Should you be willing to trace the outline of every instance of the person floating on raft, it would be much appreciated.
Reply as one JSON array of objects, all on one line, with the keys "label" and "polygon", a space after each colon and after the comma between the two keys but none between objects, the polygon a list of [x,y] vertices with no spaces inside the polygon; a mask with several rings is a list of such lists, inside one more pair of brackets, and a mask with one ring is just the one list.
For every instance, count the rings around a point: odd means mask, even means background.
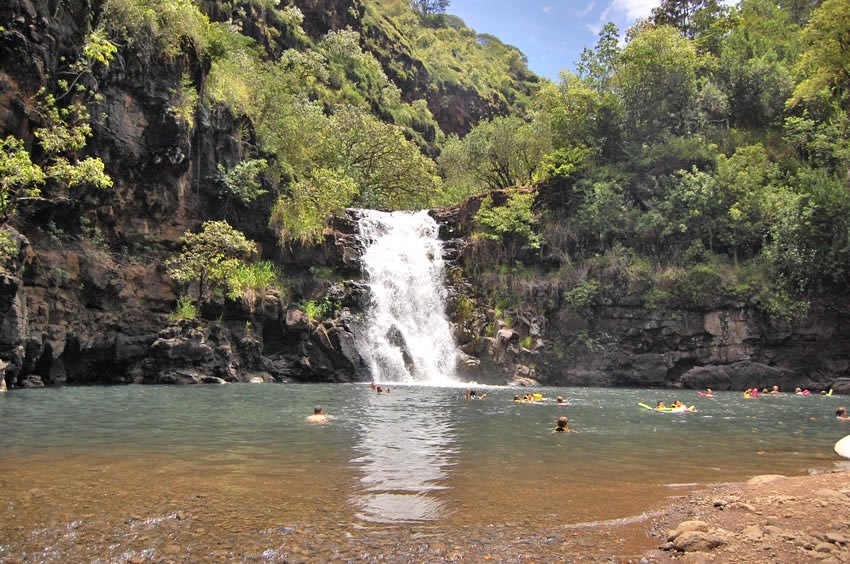
[{"label": "person floating on raft", "polygon": [[748,388],[748,389],[744,391],[744,398],[748,399],[753,398],[759,398],[759,392],[758,388]]},{"label": "person floating on raft", "polygon": [[658,412],[671,413],[685,413],[696,412],[695,405],[687,406],[677,399],[669,408],[662,400],[658,402],[655,408],[651,408],[643,404],[638,404],[647,409],[651,409]]},{"label": "person floating on raft", "polygon": [[799,387],[795,389],[795,395],[802,396],[806,396],[810,395],[811,392],[807,389],[803,390]]},{"label": "person floating on raft", "polygon": [[703,397],[707,397],[711,398],[715,397],[711,388],[707,388],[705,392],[698,392],[698,396],[699,395]]}]

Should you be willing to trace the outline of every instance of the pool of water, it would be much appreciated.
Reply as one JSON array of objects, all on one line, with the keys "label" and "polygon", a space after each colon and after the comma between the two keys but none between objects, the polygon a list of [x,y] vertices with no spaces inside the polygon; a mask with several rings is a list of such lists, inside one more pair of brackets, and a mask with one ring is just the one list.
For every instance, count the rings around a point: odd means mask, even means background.
[{"label": "pool of water", "polygon": [[[19,390],[0,396],[0,559],[11,557],[50,561],[87,560],[122,561],[184,557],[261,560],[368,559],[387,553],[405,559],[483,556],[492,552],[512,558],[567,546],[577,554],[630,554],[653,545],[639,526],[611,531],[604,524],[638,522],[635,517],[705,484],[741,480],[760,473],[802,474],[813,468],[828,469],[840,464],[831,446],[850,429],[832,416],[846,398],[791,395],[746,400],[738,393],[719,393],[715,399],[699,398],[695,392],[582,388],[538,388],[549,400],[533,404],[514,404],[515,388],[488,388],[486,400],[466,401],[463,389],[393,386],[389,394],[375,394],[368,385],[245,385],[192,387],[130,386]],[[638,403],[672,402],[677,396],[699,410],[691,414],[663,414],[639,409]],[[318,403],[333,417],[329,425],[307,424],[304,419]],[[552,433],[560,415],[568,415],[575,433]],[[601,522],[593,537],[577,533]],[[555,405],[554,396],[563,395],[571,405]]]}]

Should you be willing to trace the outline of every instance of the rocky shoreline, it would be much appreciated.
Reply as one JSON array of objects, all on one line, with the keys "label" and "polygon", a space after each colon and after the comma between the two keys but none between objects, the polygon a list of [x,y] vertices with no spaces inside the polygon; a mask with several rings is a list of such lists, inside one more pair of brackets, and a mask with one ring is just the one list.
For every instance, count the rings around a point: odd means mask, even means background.
[{"label": "rocky shoreline", "polygon": [[675,561],[688,562],[784,562],[799,561],[832,563],[850,561],[850,471],[835,471],[806,476],[790,477],[775,475],[756,476],[744,483],[720,484],[693,493],[663,510],[662,515],[651,522],[650,533],[661,541],[658,548],[643,555],[641,562],[663,563]]}]

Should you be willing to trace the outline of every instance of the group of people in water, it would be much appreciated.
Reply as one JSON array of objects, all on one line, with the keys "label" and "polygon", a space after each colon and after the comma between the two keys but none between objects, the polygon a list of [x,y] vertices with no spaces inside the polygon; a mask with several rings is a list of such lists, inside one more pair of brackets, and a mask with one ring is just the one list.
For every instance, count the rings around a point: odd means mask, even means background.
[{"label": "group of people in water", "polygon": [[[781,395],[782,393],[777,385],[775,385],[770,389],[764,387],[761,391],[756,387],[746,389],[743,393],[745,398],[757,398],[763,395]],[[808,396],[813,394],[810,390],[797,387],[794,392],[795,395],[802,396]],[[704,393],[700,394],[706,397],[713,397],[710,388]],[[831,395],[831,391],[822,390],[819,395]]]},{"label": "group of people in water", "polygon": [[[662,401],[658,401],[654,411],[695,411],[694,406],[687,406],[677,398],[669,407]],[[316,405],[313,410],[313,414],[307,417],[306,421],[310,423],[324,424],[329,423],[331,416],[326,415],[321,405]],[[744,391],[744,398],[757,398],[761,395],[777,395],[781,394],[778,386],[774,385],[771,389],[763,388],[760,393],[758,388],[749,388]],[[535,403],[545,401],[543,394],[529,392],[522,395],[515,394],[513,399],[514,403]],[[578,432],[569,428],[569,418],[565,416],[559,416],[552,433]],[[475,389],[467,388],[465,396],[466,400],[483,400],[487,398],[487,393],[478,393]],[[850,415],[845,407],[841,406],[835,412],[836,419],[840,421],[850,421]],[[371,388],[377,393],[390,393],[389,387],[381,386],[372,381]],[[799,387],[795,389],[794,395],[805,396],[811,395],[810,390],[804,390]],[[716,396],[710,387],[703,392],[698,392],[700,396],[712,398]],[[554,402],[558,405],[571,405],[561,396],[557,396]],[[831,395],[831,389],[828,393],[824,391],[820,395]]]}]

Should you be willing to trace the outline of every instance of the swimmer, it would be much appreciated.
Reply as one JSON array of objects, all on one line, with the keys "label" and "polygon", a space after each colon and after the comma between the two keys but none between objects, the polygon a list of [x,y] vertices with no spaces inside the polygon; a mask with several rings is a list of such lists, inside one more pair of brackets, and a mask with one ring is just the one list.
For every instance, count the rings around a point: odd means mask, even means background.
[{"label": "swimmer", "polygon": [[780,394],[779,386],[778,385],[774,385],[771,390],[770,393],[771,394]]},{"label": "swimmer", "polygon": [[558,418],[556,427],[554,428],[553,432],[578,432],[573,430],[569,429],[568,425],[569,421],[569,417],[563,416]]},{"label": "swimmer", "polygon": [[683,403],[681,401],[677,400],[676,400],[671,404],[671,408],[676,409],[680,408],[685,407]]},{"label": "swimmer", "polygon": [[658,410],[666,409],[666,404],[662,401],[658,401],[656,407],[653,409]]},{"label": "swimmer", "polygon": [[515,393],[513,400],[515,403],[519,403],[522,401],[517,393],[516,395]]},{"label": "swimmer", "polygon": [[485,400],[487,396],[487,394],[485,393],[481,393],[483,394],[478,395],[477,399],[481,400]]},{"label": "swimmer", "polygon": [[314,408],[313,415],[308,416],[306,419],[307,422],[314,423],[322,424],[329,423],[329,419],[324,413],[323,408],[317,404]]},{"label": "swimmer", "polygon": [[850,421],[850,414],[849,416],[845,407],[842,406],[837,409],[835,413],[836,419],[840,420],[841,421]]},{"label": "swimmer", "polygon": [[469,400],[473,399],[477,399],[477,396],[476,391],[468,388],[466,390],[466,399]]},{"label": "swimmer", "polygon": [[711,388],[707,388],[704,394],[705,397],[712,397],[714,396],[713,392]]},{"label": "swimmer", "polygon": [[557,396],[556,399],[556,404],[561,405],[567,406],[571,404],[565,400],[562,396]]}]

